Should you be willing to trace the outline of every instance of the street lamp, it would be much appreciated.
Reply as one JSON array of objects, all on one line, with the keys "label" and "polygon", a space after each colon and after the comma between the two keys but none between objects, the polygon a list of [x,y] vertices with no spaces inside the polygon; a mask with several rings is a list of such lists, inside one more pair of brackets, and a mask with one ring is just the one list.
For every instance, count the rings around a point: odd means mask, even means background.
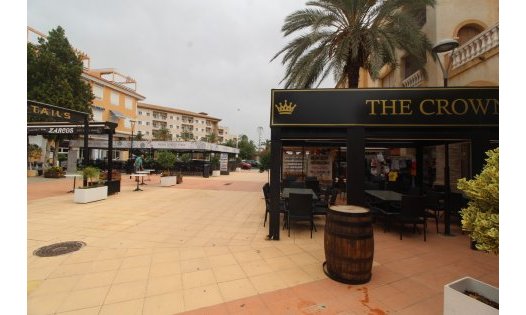
[{"label": "street lamp", "polygon": [[443,76],[444,87],[448,87],[448,75],[449,67],[452,63],[450,61],[446,69],[444,67],[438,55],[439,53],[443,53],[447,52],[452,51],[459,46],[459,44],[457,40],[451,39],[444,39],[435,44],[432,48],[432,51],[435,55],[438,60]]},{"label": "street lamp", "polygon": [[134,120],[130,120],[131,128],[131,137],[130,144],[129,161],[129,168],[131,174],[132,172],[132,155],[133,147],[134,129],[136,121]]}]

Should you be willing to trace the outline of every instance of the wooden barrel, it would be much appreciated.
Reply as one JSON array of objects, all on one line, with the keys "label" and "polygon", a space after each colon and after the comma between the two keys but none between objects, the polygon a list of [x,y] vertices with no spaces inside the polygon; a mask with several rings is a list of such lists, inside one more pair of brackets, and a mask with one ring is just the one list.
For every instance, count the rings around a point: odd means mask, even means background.
[{"label": "wooden barrel", "polygon": [[324,237],[324,245],[326,261],[324,264],[324,270],[328,277],[337,281],[349,284],[360,284],[367,283],[371,278],[371,273],[374,251],[374,243],[372,221],[372,217],[369,210],[362,207],[350,205],[342,205],[338,206],[331,206],[327,214]]}]

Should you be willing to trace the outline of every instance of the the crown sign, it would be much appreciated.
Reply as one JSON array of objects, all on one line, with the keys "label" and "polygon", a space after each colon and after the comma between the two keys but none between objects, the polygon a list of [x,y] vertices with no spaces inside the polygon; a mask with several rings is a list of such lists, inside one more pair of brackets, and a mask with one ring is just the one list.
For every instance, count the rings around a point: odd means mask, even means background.
[{"label": "the crown sign", "polygon": [[275,104],[275,106],[276,108],[281,115],[285,114],[289,115],[293,113],[294,110],[297,105],[292,103],[293,102],[288,103],[286,99],[283,103],[279,102],[281,103]]}]

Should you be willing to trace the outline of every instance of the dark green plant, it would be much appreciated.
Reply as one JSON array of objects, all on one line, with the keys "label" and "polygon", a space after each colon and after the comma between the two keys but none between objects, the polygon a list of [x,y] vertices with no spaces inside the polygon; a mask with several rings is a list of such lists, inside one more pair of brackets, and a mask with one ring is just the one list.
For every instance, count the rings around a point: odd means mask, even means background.
[{"label": "dark green plant", "polygon": [[476,242],[477,249],[492,252],[498,255],[499,249],[499,149],[498,148],[486,152],[487,156],[486,163],[480,174],[476,175],[474,179],[470,180],[463,178],[458,181],[457,187],[465,193],[469,199],[468,207],[461,210],[462,222],[462,229],[470,233],[470,237]]},{"label": "dark green plant", "polygon": [[398,67],[396,50],[401,49],[414,58],[417,70],[426,63],[426,53],[431,51],[431,43],[422,31],[419,15],[426,7],[435,5],[435,0],[392,0],[386,1],[364,0],[319,0],[307,2],[307,8],[295,12],[286,17],[282,30],[285,37],[295,33],[299,35],[277,53],[272,60],[283,54],[282,64],[286,65],[286,73],[283,79],[285,88],[308,88],[320,83],[332,72],[336,83],[345,78],[348,87],[354,88],[358,87],[360,68],[366,69],[372,78],[377,79],[383,66]]},{"label": "dark green plant", "polygon": [[212,170],[220,170],[220,156],[217,152],[212,158],[211,156],[211,162]]},{"label": "dark green plant", "polygon": [[96,183],[98,183],[100,176],[100,169],[96,167],[90,166],[85,166],[82,171],[82,175],[88,180],[88,186],[92,186]]},{"label": "dark green plant", "polygon": [[55,166],[49,168],[44,171],[44,177],[47,178],[59,178],[64,177],[64,173],[61,167]]},{"label": "dark green plant", "polygon": [[157,162],[163,170],[163,175],[166,176],[171,175],[173,171],[173,167],[175,162],[176,162],[176,155],[170,151],[163,150],[158,152],[157,158]]},{"label": "dark green plant", "polygon": [[29,165],[29,169],[32,170],[32,164],[36,161],[40,159],[42,155],[42,150],[38,145],[34,144],[29,144],[27,148],[28,159]]}]

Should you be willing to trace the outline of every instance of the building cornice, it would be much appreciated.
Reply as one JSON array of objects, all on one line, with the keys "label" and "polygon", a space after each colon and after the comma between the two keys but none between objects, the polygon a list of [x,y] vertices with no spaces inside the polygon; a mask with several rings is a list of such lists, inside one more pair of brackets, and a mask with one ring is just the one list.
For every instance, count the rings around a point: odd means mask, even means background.
[{"label": "building cornice", "polygon": [[171,107],[167,107],[153,104],[149,104],[141,102],[137,102],[137,108],[139,109],[144,108],[142,109],[147,109],[163,111],[172,113],[185,115],[202,118],[210,120],[219,122],[221,119],[214,117],[197,113],[189,111],[178,109]]}]

